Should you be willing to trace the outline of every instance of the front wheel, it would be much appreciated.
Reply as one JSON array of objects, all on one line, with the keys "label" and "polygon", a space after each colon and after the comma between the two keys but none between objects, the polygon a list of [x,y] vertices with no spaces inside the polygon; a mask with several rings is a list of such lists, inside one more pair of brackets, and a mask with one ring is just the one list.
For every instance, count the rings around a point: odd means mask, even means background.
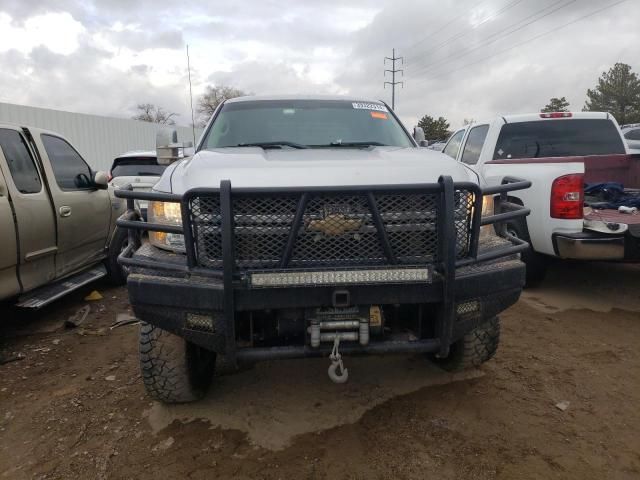
[{"label": "front wheel", "polygon": [[156,400],[166,403],[184,403],[194,401],[203,397],[211,383],[214,374],[216,357],[214,353],[197,346],[176,335],[145,322],[141,322],[139,338],[140,366],[144,384],[149,395]]},{"label": "front wheel", "polygon": [[450,371],[459,371],[477,367],[489,360],[495,355],[499,344],[500,332],[500,322],[498,317],[493,317],[466,334],[463,338],[452,344],[449,355],[445,358],[434,360],[444,369]]},{"label": "front wheel", "polygon": [[109,245],[108,252],[108,256],[105,262],[107,268],[109,281],[115,285],[122,285],[126,282],[129,271],[128,268],[118,263],[118,257],[127,247],[129,242],[128,237],[128,230],[116,227]]}]

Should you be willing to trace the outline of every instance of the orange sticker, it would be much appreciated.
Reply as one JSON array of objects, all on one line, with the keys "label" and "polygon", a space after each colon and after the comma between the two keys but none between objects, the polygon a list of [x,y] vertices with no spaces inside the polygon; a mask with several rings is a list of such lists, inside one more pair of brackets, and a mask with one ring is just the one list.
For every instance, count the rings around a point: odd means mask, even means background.
[{"label": "orange sticker", "polygon": [[385,119],[385,120],[388,118],[386,113],[377,111],[371,111],[370,113],[372,118]]}]

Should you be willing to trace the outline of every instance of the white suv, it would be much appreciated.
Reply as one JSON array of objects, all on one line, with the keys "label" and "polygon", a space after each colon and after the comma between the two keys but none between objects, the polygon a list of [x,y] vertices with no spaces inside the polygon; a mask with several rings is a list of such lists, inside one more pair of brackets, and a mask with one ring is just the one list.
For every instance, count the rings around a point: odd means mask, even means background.
[{"label": "white suv", "polygon": [[[116,189],[125,187],[130,184],[133,190],[138,191],[150,191],[160,178],[167,165],[160,165],[157,161],[156,151],[131,151],[121,155],[114,160],[109,173],[110,184]],[[136,205],[145,220],[147,217],[147,201],[142,200],[137,200]]]}]

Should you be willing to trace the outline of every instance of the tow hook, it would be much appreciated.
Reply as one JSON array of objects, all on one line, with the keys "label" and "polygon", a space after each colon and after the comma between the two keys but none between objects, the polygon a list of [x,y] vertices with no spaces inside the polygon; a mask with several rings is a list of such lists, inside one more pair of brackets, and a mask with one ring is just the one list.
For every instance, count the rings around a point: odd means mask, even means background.
[{"label": "tow hook", "polygon": [[329,357],[331,361],[331,364],[328,369],[328,376],[334,383],[339,384],[346,383],[348,379],[348,370],[344,367],[341,355],[339,352],[340,336],[336,334],[332,351]]}]

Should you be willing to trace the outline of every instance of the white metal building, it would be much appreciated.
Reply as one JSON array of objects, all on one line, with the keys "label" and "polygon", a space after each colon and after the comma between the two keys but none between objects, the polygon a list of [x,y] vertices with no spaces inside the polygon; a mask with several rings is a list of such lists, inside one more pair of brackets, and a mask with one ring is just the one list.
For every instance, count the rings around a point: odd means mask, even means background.
[{"label": "white metal building", "polygon": [[[0,123],[10,123],[36,127],[53,131],[62,134],[74,145],[89,164],[96,170],[108,170],[114,158],[127,151],[136,150],[155,150],[156,132],[164,126],[152,123],[120,118],[116,118],[31,107],[0,102]],[[184,142],[193,141],[193,133],[191,127],[182,127],[176,126],[179,141]],[[196,141],[201,133],[202,129],[196,129]]]}]

